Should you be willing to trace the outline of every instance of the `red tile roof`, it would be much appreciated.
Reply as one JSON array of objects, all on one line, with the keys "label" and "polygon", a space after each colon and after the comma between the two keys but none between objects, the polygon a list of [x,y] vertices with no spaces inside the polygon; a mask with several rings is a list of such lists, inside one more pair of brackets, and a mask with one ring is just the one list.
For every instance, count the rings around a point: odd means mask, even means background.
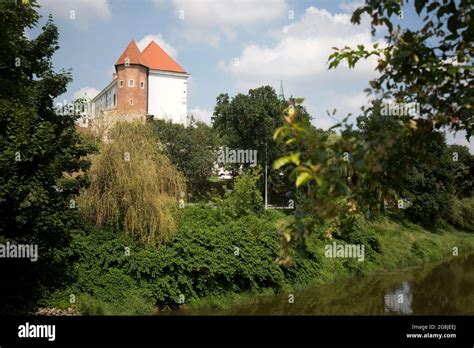
[{"label": "red tile roof", "polygon": [[175,72],[182,73],[186,73],[184,69],[169,56],[156,42],[152,41],[150,43],[141,53],[133,39],[114,65],[120,65],[125,63],[125,59],[128,58],[130,64],[140,64],[151,69]]},{"label": "red tile roof", "polygon": [[118,65],[125,64],[125,60],[128,58],[130,64],[140,64],[146,66],[147,66],[146,62],[138,48],[134,40],[132,40],[129,44],[125,50],[118,59],[115,65]]},{"label": "red tile roof", "polygon": [[151,69],[161,70],[174,72],[185,73],[185,70],[168,55],[155,41],[151,41],[149,45],[143,50],[142,54],[148,64],[148,67]]}]

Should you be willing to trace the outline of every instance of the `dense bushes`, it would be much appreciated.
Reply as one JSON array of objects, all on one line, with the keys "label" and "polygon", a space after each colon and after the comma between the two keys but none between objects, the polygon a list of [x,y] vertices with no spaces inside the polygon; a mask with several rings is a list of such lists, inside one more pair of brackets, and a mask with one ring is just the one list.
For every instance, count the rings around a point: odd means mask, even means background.
[{"label": "dense bushes", "polygon": [[118,234],[111,230],[91,230],[87,232],[77,232],[74,236],[71,247],[74,252],[76,283],[65,292],[65,298],[70,293],[90,295],[95,299],[120,305],[124,299],[132,297],[144,298],[159,305],[179,303],[181,293],[187,299],[234,292],[257,291],[267,288],[279,288],[284,278],[283,272],[275,262],[278,252],[278,245],[276,231],[272,222],[250,215],[234,221],[229,218],[223,218],[220,209],[210,209],[206,205],[187,208],[183,214],[180,229],[173,239],[157,248],[144,246],[122,234]]},{"label": "dense bushes", "polygon": [[451,211],[452,214],[448,221],[455,226],[464,230],[470,231],[474,232],[474,197],[469,197],[471,198],[454,199]]},{"label": "dense bushes", "polygon": [[[71,248],[72,257],[74,261],[73,275],[77,278],[68,288],[51,295],[45,306],[69,306],[69,294],[76,294],[77,303],[83,314],[142,314],[151,313],[154,306],[176,308],[180,303],[180,296],[184,295],[185,303],[206,303],[204,298],[215,299],[219,305],[224,305],[234,294],[251,293],[279,292],[311,283],[322,283],[357,274],[366,274],[375,270],[392,269],[438,259],[451,252],[454,245],[462,252],[472,249],[474,242],[452,232],[435,234],[429,233],[413,224],[403,225],[386,219],[369,223],[359,221],[354,234],[330,241],[322,238],[324,226],[310,235],[303,249],[291,248],[294,264],[290,267],[279,266],[275,261],[279,254],[277,221],[289,219],[283,213],[276,211],[264,211],[260,217],[250,213],[237,218],[226,214],[225,206],[194,205],[183,210],[178,221],[180,227],[172,239],[157,247],[145,246],[124,234],[109,229],[81,231],[74,232]],[[334,241],[338,243],[363,244],[365,248],[365,262],[359,262],[354,259],[330,258],[324,257],[324,246]]]},{"label": "dense bushes", "polygon": [[234,186],[232,194],[227,194],[223,202],[228,214],[232,216],[241,216],[251,214],[261,214],[264,209],[263,199],[259,189],[258,188],[258,183],[260,176],[260,170],[254,170],[243,173],[235,179]]},{"label": "dense bushes", "polygon": [[[279,211],[271,210],[265,211],[262,207],[262,198],[257,188],[258,173],[247,173],[237,179],[233,191],[215,205],[200,204],[188,206],[180,211],[177,217],[178,230],[171,238],[158,246],[144,244],[121,231],[91,228],[74,233],[70,250],[74,264],[73,273],[75,280],[69,287],[52,295],[45,304],[51,306],[69,306],[68,299],[71,294],[75,294],[80,311],[85,314],[147,314],[153,311],[154,306],[176,308],[183,303],[205,302],[204,297],[221,305],[235,294],[252,293],[279,292],[311,283],[322,283],[352,275],[365,274],[377,269],[390,269],[436,259],[450,252],[453,245],[459,246],[460,250],[469,249],[453,236],[445,237],[428,233],[412,224],[406,226],[385,220],[367,223],[363,218],[357,220],[355,229],[351,234],[334,235],[335,239],[330,241],[325,238],[325,226],[317,225],[302,247],[292,247],[289,251],[294,263],[289,267],[280,266],[276,261],[280,254],[278,226],[294,222],[294,218]],[[365,259],[362,263],[352,259],[324,257],[324,246],[335,241],[338,245],[346,243],[365,245]]]}]

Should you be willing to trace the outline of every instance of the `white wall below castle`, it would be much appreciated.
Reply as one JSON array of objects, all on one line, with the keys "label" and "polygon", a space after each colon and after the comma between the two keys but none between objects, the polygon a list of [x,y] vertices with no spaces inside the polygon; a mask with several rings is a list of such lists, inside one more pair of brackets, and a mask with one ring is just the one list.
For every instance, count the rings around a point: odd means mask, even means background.
[{"label": "white wall below castle", "polygon": [[163,72],[150,71],[148,78],[148,113],[152,115],[157,119],[161,119],[170,120],[174,123],[186,124],[187,114],[187,81],[188,75]]}]

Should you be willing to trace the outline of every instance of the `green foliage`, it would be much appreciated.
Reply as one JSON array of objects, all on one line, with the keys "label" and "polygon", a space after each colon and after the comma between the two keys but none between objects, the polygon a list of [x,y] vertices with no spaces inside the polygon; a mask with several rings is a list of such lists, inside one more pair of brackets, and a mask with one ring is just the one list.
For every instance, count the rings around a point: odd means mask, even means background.
[{"label": "green foliage", "polygon": [[275,147],[271,137],[274,129],[281,124],[281,112],[284,107],[284,102],[279,99],[273,89],[269,85],[255,89],[249,90],[248,95],[240,94],[231,99],[227,94],[222,94],[217,97],[213,120],[213,127],[224,139],[224,145],[233,149],[250,149],[257,150],[259,164],[263,164],[271,161],[275,156],[274,152],[279,150]]},{"label": "green foliage", "polygon": [[[473,129],[472,114],[472,89],[466,87],[472,84],[473,70],[468,64],[472,61],[472,31],[468,30],[471,13],[468,1],[414,1],[418,15],[424,12],[423,27],[417,31],[393,27],[391,16],[399,14],[403,1],[387,0],[368,1],[353,13],[352,22],[360,25],[361,14],[368,13],[375,35],[375,26],[387,26],[386,47],[380,48],[376,43],[371,51],[359,44],[355,50],[348,47],[337,49],[329,58],[329,68],[335,68],[345,59],[352,68],[361,59],[377,56],[380,77],[370,82],[371,88],[366,90],[376,98],[357,120],[359,129],[344,125],[339,136],[316,132],[297,119],[296,100],[290,102],[284,117],[286,123],[275,131],[274,138],[288,144],[287,154],[274,161],[274,167],[289,166],[294,168],[292,175],[296,187],[304,187],[308,196],[318,202],[303,224],[299,215],[289,241],[304,241],[315,221],[329,224],[327,235],[352,229],[357,213],[373,218],[384,210],[384,203],[404,198],[410,199],[413,204],[405,213],[411,220],[435,228],[442,215],[449,216],[454,194],[470,196],[472,191],[471,157],[461,150],[463,160],[456,166],[447,154],[445,140],[436,130],[445,127],[455,131],[466,130],[468,139]],[[418,103],[421,115],[384,115],[382,103],[388,100],[398,103]],[[455,193],[454,183],[459,185]]]},{"label": "green foliage", "polygon": [[[370,168],[363,159],[365,153],[360,150],[360,140],[351,134],[350,126],[342,136],[338,136],[331,131],[319,131],[298,118],[298,110],[295,106],[295,100],[291,100],[284,116],[286,123],[275,131],[274,136],[275,140],[296,146],[296,149],[289,147],[289,154],[276,160],[272,167],[277,170],[284,166],[290,165],[294,168],[290,176],[295,182],[295,186],[303,190],[307,198],[303,199],[306,203],[317,202],[317,204],[307,204],[305,209],[298,208],[296,216],[298,220],[289,227],[290,232],[286,234],[287,238],[282,241],[282,250],[287,249],[290,244],[294,242],[300,243],[305,241],[315,224],[326,225],[326,236],[331,237],[334,232],[341,232],[351,227],[362,205],[358,205],[358,196],[362,191],[362,180],[355,180],[357,174],[362,179],[362,175],[369,176]],[[291,258],[285,257],[280,260],[283,264],[291,262]],[[346,157],[350,154],[352,158]]]},{"label": "green foliage", "polygon": [[217,155],[219,140],[212,128],[202,122],[196,122],[192,119],[190,124],[186,127],[180,124],[175,124],[161,120],[153,120],[153,128],[155,133],[161,141],[165,152],[171,161],[185,176],[187,183],[188,192],[191,196],[192,200],[210,196],[211,187],[209,181]]},{"label": "green foliage", "polygon": [[449,145],[447,151],[447,156],[451,158],[453,168],[454,176],[454,181],[456,196],[460,197],[460,198],[473,196],[474,192],[474,155],[470,154],[469,150],[466,146],[456,145]]},{"label": "green foliage", "polygon": [[414,222],[429,228],[436,228],[439,221],[442,217],[451,215],[451,207],[455,192],[454,187],[454,169],[452,157],[448,152],[444,138],[440,134],[437,140],[430,143],[429,150],[424,155],[412,160],[412,166],[406,172],[401,174],[402,184],[401,196],[412,204],[403,212]]},{"label": "green foliage", "polygon": [[[458,246],[461,253],[474,248],[474,239],[455,231],[441,231],[434,235],[415,225],[398,223],[385,219],[369,223],[359,218],[354,233],[336,237],[336,243],[364,244],[365,248],[365,262],[324,257],[324,246],[332,241],[324,240],[324,226],[318,226],[303,248],[291,248],[289,252],[294,259],[293,266],[281,267],[275,261],[280,251],[277,238],[277,222],[289,219],[280,212],[272,211],[259,218],[252,214],[236,218],[225,214],[219,207],[212,209],[205,205],[195,205],[184,210],[180,220],[180,228],[173,239],[157,248],[145,246],[122,234],[106,229],[75,232],[71,248],[74,265],[72,269],[76,280],[66,288],[51,295],[45,305],[68,306],[69,294],[76,294],[76,305],[85,314],[93,315],[126,314],[151,314],[154,306],[176,309],[180,303],[180,295],[185,295],[185,305],[201,305],[214,307],[223,307],[247,294],[277,293],[310,284],[320,284],[357,274],[364,274],[378,270],[393,270],[431,260],[439,259],[452,252],[453,245]],[[131,251],[126,255],[126,247]]]},{"label": "green foliage", "polygon": [[[335,48],[335,52],[329,57],[330,68],[335,68],[344,58],[352,68],[359,59],[365,59],[372,55],[378,56],[377,70],[381,73],[377,79],[370,81],[371,88],[367,90],[385,98],[393,98],[397,102],[420,102],[421,113],[427,120],[437,122],[437,127],[442,126],[456,130],[466,130],[468,139],[474,130],[472,115],[472,107],[473,89],[467,87],[472,85],[474,73],[472,66],[473,57],[472,4],[471,0],[414,1],[416,13],[422,18],[422,27],[415,30],[392,25],[393,17],[400,13],[404,1],[394,0],[371,0],[354,11],[351,21],[355,24],[360,24],[361,16],[367,14],[371,21],[373,36],[378,26],[384,26],[389,32],[385,37],[386,47],[382,49],[374,46],[374,50],[369,51],[362,45],[357,45],[357,50],[346,47],[341,49]],[[411,126],[408,119],[404,126]]]},{"label": "green foliage", "polygon": [[[280,144],[274,142],[272,135],[275,129],[283,124],[282,111],[286,107],[286,102],[278,97],[271,86],[265,86],[249,90],[248,94],[238,94],[232,99],[226,94],[222,94],[217,97],[213,120],[213,127],[223,139],[224,145],[231,149],[246,149],[257,150],[257,165],[261,167],[263,172],[265,165],[271,166],[274,160],[284,154],[284,147]],[[287,179],[288,172],[285,167],[278,171],[268,171],[268,184],[271,189],[270,195],[273,193],[279,195],[284,194],[292,189]],[[310,117],[304,107],[298,106],[299,118],[308,124]],[[241,164],[230,164],[225,166],[235,174],[239,173]],[[264,191],[264,179],[259,182],[260,192]],[[243,169],[248,168],[249,164],[244,164]]]},{"label": "green foliage", "polygon": [[264,209],[263,199],[257,185],[261,175],[259,170],[252,170],[238,176],[235,180],[233,192],[225,196],[223,203],[229,215],[238,217],[251,214],[261,214]]},{"label": "green foliage", "polygon": [[[126,236],[107,230],[93,230],[87,233],[79,232],[75,234],[71,248],[76,262],[75,271],[77,279],[70,291],[79,294],[87,294],[100,301],[118,303],[132,294],[139,298],[152,299],[153,304],[174,306],[178,304],[180,294],[184,294],[187,300],[204,296],[247,291],[258,291],[265,288],[278,288],[283,279],[283,273],[274,261],[278,253],[278,246],[276,232],[273,223],[249,214],[237,220],[230,217],[222,217],[219,210],[200,205],[186,208],[181,219],[180,228],[174,238],[157,249],[139,244]],[[125,254],[125,247],[130,248],[130,257]]]},{"label": "green foliage", "polygon": [[65,253],[71,227],[79,223],[76,209],[70,209],[71,200],[87,182],[85,176],[80,174],[87,170],[89,163],[83,157],[92,149],[84,144],[75,130],[75,115],[58,115],[53,108],[53,100],[65,92],[71,77],[69,72],[62,71],[58,73],[53,71],[52,56],[58,48],[59,33],[51,18],[44,24],[36,38],[30,39],[24,34],[26,28],[37,28],[39,16],[36,2],[0,1],[0,8],[0,103],[0,230],[0,235],[14,243],[38,244],[40,256],[38,262],[11,260],[2,261],[2,283],[12,287],[8,296],[0,299],[1,310],[6,302],[9,306],[20,306],[31,300],[47,285],[56,285],[64,281]]},{"label": "green foliage", "polygon": [[137,123],[116,123],[110,134],[111,141],[101,145],[100,154],[92,157],[92,166],[90,172],[91,182],[90,186],[80,197],[79,204],[83,215],[92,223],[102,226],[111,226],[117,229],[121,229],[142,242],[156,245],[170,238],[176,229],[175,219],[173,211],[177,208],[180,197],[185,194],[185,186],[183,178],[163,152],[159,148],[160,144],[149,125]]},{"label": "green foliage", "polygon": [[472,197],[459,199],[457,198],[454,199],[451,211],[451,215],[446,217],[447,220],[455,226],[459,228],[467,231],[474,232],[474,197]]}]

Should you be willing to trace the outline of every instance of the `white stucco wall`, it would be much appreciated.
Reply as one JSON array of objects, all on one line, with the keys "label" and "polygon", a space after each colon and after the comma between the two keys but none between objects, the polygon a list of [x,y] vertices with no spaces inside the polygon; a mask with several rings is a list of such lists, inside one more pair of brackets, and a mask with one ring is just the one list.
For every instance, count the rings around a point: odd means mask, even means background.
[{"label": "white stucco wall", "polygon": [[171,120],[174,123],[186,124],[187,114],[187,83],[188,75],[184,74],[172,73],[150,70],[148,78],[148,113],[159,119]]},{"label": "white stucco wall", "polygon": [[[116,88],[116,84],[114,80],[113,83],[109,84],[104,90],[99,93],[99,95],[94,98],[92,102],[92,116],[95,117],[100,110],[106,110],[115,108],[117,104]],[[114,101],[114,94],[115,96],[115,104]]]}]

